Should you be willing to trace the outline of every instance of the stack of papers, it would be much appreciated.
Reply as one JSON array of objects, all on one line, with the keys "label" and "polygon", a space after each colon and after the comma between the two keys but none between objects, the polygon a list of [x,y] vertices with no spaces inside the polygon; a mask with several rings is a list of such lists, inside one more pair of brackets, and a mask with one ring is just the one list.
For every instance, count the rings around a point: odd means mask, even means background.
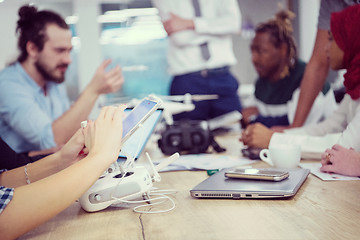
[{"label": "stack of papers", "polygon": [[[178,160],[177,160],[168,166],[161,170],[161,172],[168,171],[191,170],[205,170],[220,169],[229,168],[235,166],[239,166],[252,164],[256,162],[256,160],[250,160],[247,158],[236,156],[225,155],[211,154],[191,154],[187,155],[181,155]],[[157,160],[159,161],[154,161],[154,165],[160,163],[163,159]]]},{"label": "stack of papers", "polygon": [[326,181],[333,180],[360,180],[360,178],[358,177],[351,177],[333,173],[329,173],[321,172],[320,170],[321,164],[320,162],[318,163],[300,163],[300,167],[307,169],[309,169],[313,175],[314,175],[322,180]]}]

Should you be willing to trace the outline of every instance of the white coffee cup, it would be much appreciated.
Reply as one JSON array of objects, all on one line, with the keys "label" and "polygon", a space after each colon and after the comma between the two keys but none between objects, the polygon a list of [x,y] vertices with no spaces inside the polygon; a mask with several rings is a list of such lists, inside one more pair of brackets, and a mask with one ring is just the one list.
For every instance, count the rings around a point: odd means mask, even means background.
[{"label": "white coffee cup", "polygon": [[272,166],[278,168],[294,168],[298,166],[300,162],[301,156],[301,147],[300,145],[290,144],[274,144],[269,147],[269,149],[265,149],[261,150],[260,154],[260,159]]}]

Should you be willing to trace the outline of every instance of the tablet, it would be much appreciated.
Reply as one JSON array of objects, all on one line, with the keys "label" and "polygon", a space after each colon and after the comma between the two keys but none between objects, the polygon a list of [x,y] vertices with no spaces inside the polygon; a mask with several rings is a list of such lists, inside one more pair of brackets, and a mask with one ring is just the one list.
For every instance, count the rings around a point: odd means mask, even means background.
[{"label": "tablet", "polygon": [[155,110],[159,108],[162,102],[160,99],[152,95],[151,95],[147,97],[143,99],[142,99],[140,103],[136,105],[134,109],[127,115],[125,117],[123,120],[123,128],[122,143],[125,143],[128,138],[139,128],[140,124],[144,123],[149,117],[149,116],[155,112]]},{"label": "tablet", "polygon": [[[119,158],[123,160],[127,159],[126,158],[125,152],[131,156],[136,160],[139,158],[143,151],[147,143],[155,129],[157,125],[160,121],[162,118],[163,110],[162,108],[158,108],[154,113],[149,116],[149,118],[144,121],[143,126],[144,127],[140,128],[132,134],[122,146],[119,154]],[[125,109],[125,114],[129,114],[132,109]]]}]

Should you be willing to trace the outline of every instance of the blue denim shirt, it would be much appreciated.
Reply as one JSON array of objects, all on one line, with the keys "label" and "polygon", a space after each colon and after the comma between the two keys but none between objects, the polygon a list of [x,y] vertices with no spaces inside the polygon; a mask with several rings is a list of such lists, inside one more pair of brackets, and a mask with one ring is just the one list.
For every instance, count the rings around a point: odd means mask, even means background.
[{"label": "blue denim shirt", "polygon": [[16,152],[27,152],[33,150],[40,150],[50,148],[56,145],[54,139],[52,128],[52,122],[63,114],[68,109],[70,105],[64,84],[60,84],[48,82],[46,86],[47,91],[47,95],[44,94],[43,90],[27,73],[19,62],[5,68],[0,74],[0,135],[7,144]]}]

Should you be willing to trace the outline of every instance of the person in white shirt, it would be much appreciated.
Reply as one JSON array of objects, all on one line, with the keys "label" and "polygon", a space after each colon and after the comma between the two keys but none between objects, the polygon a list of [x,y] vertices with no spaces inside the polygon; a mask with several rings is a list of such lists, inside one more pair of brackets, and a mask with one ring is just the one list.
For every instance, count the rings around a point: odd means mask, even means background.
[{"label": "person in white shirt", "polygon": [[321,162],[322,166],[319,170],[326,172],[330,172],[337,173],[350,176],[360,176],[360,153],[351,148],[348,149],[337,144],[332,147],[333,148],[328,149],[322,154],[322,158]]},{"label": "person in white shirt", "polygon": [[240,10],[236,0],[153,0],[153,5],[159,10],[159,14],[163,22],[164,28],[169,37],[168,60],[170,74],[174,76],[171,84],[170,91],[170,95],[182,95],[187,93],[194,94],[217,94],[219,98],[216,100],[212,100],[195,102],[196,107],[194,111],[180,114],[174,116],[175,121],[184,118],[196,120],[210,119],[234,110],[241,111],[241,106],[239,98],[237,94],[238,82],[230,71],[230,67],[236,63],[236,59],[233,52],[232,35],[240,32],[241,21],[240,14]]},{"label": "person in white shirt", "polygon": [[360,124],[360,43],[358,40],[360,36],[358,25],[360,18],[360,5],[355,5],[345,9],[341,12],[332,13],[331,18],[331,32],[329,32],[329,44],[327,47],[327,51],[330,67],[335,70],[346,69],[347,71],[344,77],[344,84],[346,91],[344,98],[337,109],[332,116],[319,124],[298,128],[288,130],[283,133],[276,133],[260,124],[253,124],[246,128],[242,135],[241,140],[247,146],[265,148],[278,143],[295,143],[301,145],[302,153],[302,158],[311,157],[320,158],[323,152],[335,144],[341,145],[347,148],[352,148],[356,151],[360,151],[360,138],[359,134]]},{"label": "person in white shirt", "polygon": [[[305,71],[301,84],[301,88],[299,96],[299,101],[296,108],[294,120],[290,126],[292,128],[304,126],[316,98],[326,81],[330,82],[332,77],[328,78],[329,70],[329,65],[324,47],[328,44],[327,34],[330,28],[330,17],[331,13],[340,11],[352,5],[359,3],[359,0],[321,0],[318,18],[318,21],[316,37],[312,54]],[[278,130],[284,129],[279,126]]]}]

